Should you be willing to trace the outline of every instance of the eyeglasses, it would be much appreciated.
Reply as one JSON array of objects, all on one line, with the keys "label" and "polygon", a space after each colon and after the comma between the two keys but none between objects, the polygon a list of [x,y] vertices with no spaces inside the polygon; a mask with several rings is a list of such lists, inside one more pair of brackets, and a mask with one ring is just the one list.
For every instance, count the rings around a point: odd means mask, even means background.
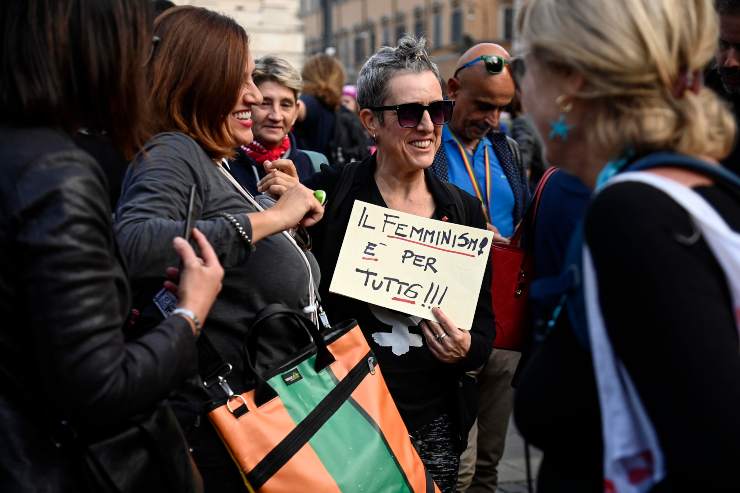
[{"label": "eyeglasses", "polygon": [[422,119],[425,111],[429,113],[431,120],[434,125],[439,126],[446,124],[451,118],[454,106],[454,101],[448,100],[435,101],[426,106],[419,103],[409,103],[391,106],[382,106],[368,108],[373,111],[395,111],[399,125],[405,128],[412,128],[418,126]]},{"label": "eyeglasses", "polygon": [[484,61],[487,72],[493,75],[502,73],[505,66],[510,62],[503,57],[496,55],[482,55],[474,59],[457,68],[453,75],[455,78],[460,71],[475,64],[480,61]]}]

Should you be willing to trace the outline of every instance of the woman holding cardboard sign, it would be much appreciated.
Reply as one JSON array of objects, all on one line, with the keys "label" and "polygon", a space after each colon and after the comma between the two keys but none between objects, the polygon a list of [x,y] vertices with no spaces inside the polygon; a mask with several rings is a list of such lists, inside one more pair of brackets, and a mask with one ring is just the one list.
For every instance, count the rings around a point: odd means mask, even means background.
[{"label": "woman holding cardboard sign", "polygon": [[321,290],[328,314],[334,321],[346,318],[357,319],[378,359],[392,395],[419,451],[421,457],[434,479],[443,491],[454,491],[457,474],[459,452],[465,445],[469,423],[461,423],[464,409],[458,409],[461,376],[464,372],[480,367],[487,360],[494,334],[493,318],[490,301],[488,272],[484,277],[471,331],[463,331],[439,309],[433,310],[437,321],[428,321],[328,292],[329,287],[354,201],[358,200],[423,217],[486,229],[481,206],[472,196],[434,177],[430,170],[435,153],[440,144],[442,126],[452,115],[453,102],[443,100],[439,72],[426,53],[423,40],[405,36],[396,48],[382,48],[366,62],[358,78],[358,98],[362,122],[377,143],[377,153],[363,162],[345,166],[340,173],[320,172],[310,180],[309,186],[327,191],[328,199],[325,220],[313,227],[314,252],[322,268]]}]

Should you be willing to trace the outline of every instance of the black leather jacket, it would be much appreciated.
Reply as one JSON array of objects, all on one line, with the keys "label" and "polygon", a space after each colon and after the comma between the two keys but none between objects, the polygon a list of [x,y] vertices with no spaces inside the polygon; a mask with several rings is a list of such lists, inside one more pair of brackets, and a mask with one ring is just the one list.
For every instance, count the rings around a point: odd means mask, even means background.
[{"label": "black leather jacket", "polygon": [[48,128],[20,129],[0,128],[0,314],[0,440],[3,444],[0,459],[7,465],[9,456],[22,453],[13,449],[28,443],[21,434],[18,418],[25,415],[17,384],[30,394],[49,420],[64,416],[83,429],[105,428],[152,406],[193,372],[196,359],[195,339],[186,320],[173,316],[136,340],[126,341],[123,328],[130,306],[129,285],[116,253],[105,177],[99,166],[89,155],[77,148],[66,134]]}]

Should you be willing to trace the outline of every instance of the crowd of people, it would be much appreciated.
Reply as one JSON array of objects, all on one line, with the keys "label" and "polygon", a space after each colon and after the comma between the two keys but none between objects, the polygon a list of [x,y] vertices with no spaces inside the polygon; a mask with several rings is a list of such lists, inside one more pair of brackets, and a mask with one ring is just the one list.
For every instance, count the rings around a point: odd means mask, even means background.
[{"label": "crowd of people", "polygon": [[[224,385],[243,390],[254,378],[243,356],[249,329],[262,309],[275,303],[306,315],[320,329],[346,319],[358,320],[417,454],[440,492],[495,492],[510,417],[527,441],[544,452],[536,487],[540,493],[740,492],[734,468],[740,457],[740,166],[736,142],[740,87],[740,0],[622,0],[618,9],[611,0],[526,0],[517,18],[518,47],[513,55],[495,43],[479,43],[462,53],[446,81],[427,52],[425,40],[408,35],[372,54],[352,82],[335,56],[309,56],[301,70],[278,56],[253,57],[248,32],[230,17],[204,8],[143,0],[8,0],[0,4],[0,167],[0,241],[7,260],[0,265],[0,484],[2,492],[247,492],[243,475],[209,420],[203,372],[204,332],[210,346],[233,365]],[[545,185],[525,246],[534,263],[527,345],[521,352],[496,347],[491,262],[486,263],[471,330],[464,330],[438,307],[429,321],[329,291],[354,201],[492,232],[493,242],[506,245],[525,217],[544,167],[558,168]],[[295,491],[313,491],[310,484],[294,484]]]}]

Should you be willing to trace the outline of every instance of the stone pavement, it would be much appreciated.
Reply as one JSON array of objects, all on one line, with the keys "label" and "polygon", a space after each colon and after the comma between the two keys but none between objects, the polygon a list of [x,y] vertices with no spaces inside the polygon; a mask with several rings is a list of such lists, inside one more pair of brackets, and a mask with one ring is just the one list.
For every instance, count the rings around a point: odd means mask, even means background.
[{"label": "stone pavement", "polygon": [[[505,451],[503,458],[499,465],[498,471],[499,483],[498,488],[496,493],[528,493],[526,475],[526,468],[524,448],[524,441],[517,431],[512,420],[509,426]],[[533,489],[536,482],[536,475],[542,455],[538,450],[530,446],[530,456],[532,471]]]}]

